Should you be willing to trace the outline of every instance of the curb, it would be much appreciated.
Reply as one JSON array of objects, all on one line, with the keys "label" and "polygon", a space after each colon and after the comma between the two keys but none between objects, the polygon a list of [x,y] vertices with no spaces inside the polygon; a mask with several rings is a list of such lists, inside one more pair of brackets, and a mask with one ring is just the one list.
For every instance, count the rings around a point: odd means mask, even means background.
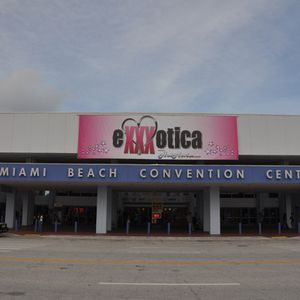
[{"label": "curb", "polygon": [[292,239],[295,240],[300,240],[300,236],[244,236],[195,236],[182,237],[178,236],[121,236],[95,235],[91,236],[83,235],[64,235],[44,234],[46,235],[32,234],[31,233],[25,234],[7,233],[2,236],[13,237],[25,238],[62,239],[94,240],[123,241],[160,241],[197,241],[201,242],[220,241],[249,241],[288,240]]}]

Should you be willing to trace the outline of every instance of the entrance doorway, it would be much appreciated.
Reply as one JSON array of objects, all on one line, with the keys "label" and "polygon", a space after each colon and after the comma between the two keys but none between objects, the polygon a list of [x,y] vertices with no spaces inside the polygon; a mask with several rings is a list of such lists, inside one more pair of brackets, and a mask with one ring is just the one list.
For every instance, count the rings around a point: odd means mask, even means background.
[{"label": "entrance doorway", "polygon": [[0,222],[4,222],[5,220],[5,212],[6,204],[4,203],[0,203]]},{"label": "entrance doorway", "polygon": [[96,220],[96,207],[87,207],[81,206],[77,207],[71,206],[64,206],[60,207],[56,207],[53,212],[54,216],[53,215],[54,220],[60,223],[65,226],[73,226],[75,222],[79,222],[77,223],[85,226],[85,227],[90,226],[94,227]]},{"label": "entrance doorway", "polygon": [[146,191],[142,192],[118,192],[119,206],[119,212],[118,229],[125,228],[127,221],[130,220],[130,231],[146,231],[149,222],[151,225],[151,232],[167,232],[168,222],[172,231],[187,231],[188,225],[188,215],[196,224],[196,215],[197,217],[196,209],[197,205],[196,198],[196,194],[191,192],[150,192]]}]

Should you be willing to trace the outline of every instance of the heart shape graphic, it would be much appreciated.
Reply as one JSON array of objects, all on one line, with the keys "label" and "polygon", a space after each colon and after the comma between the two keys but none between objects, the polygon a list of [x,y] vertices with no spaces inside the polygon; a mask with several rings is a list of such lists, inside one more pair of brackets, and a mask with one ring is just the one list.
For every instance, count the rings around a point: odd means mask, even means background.
[{"label": "heart shape graphic", "polygon": [[[139,127],[141,126],[142,121],[146,119],[150,119],[154,123],[155,129],[152,135],[146,142],[144,145],[145,146],[147,146],[153,139],[156,134],[158,125],[157,121],[150,115],[144,115],[137,121],[133,118],[128,118],[123,121],[121,127],[124,133],[125,131],[125,126],[127,122],[132,122]],[[136,141],[134,140],[133,139],[133,143],[136,144]]]}]

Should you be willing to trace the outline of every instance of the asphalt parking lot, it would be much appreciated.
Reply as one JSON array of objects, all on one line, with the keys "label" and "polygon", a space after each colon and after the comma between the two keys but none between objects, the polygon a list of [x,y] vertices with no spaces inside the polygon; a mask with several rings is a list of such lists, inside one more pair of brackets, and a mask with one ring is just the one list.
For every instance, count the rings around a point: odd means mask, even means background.
[{"label": "asphalt parking lot", "polygon": [[171,239],[139,237],[130,238],[113,237],[109,238],[99,237],[35,236],[17,236],[9,234],[0,237],[0,299],[222,299],[299,299],[300,291],[300,238],[264,238],[260,237],[212,238],[175,238]]}]

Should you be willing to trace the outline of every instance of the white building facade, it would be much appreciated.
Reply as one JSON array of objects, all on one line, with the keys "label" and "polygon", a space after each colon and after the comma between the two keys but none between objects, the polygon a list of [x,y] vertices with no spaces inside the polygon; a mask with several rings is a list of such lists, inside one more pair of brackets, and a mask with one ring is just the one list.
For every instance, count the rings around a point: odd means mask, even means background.
[{"label": "white building facade", "polygon": [[144,232],[151,226],[151,230],[164,231],[170,226],[172,231],[187,231],[188,224],[192,222],[193,230],[213,235],[236,231],[240,223],[246,229],[257,228],[258,223],[267,228],[276,228],[280,222],[290,229],[296,229],[300,214],[300,140],[298,134],[300,127],[300,116],[260,115],[161,114],[142,113],[138,114],[113,114],[41,113],[0,113],[0,221],[5,221],[9,228],[32,226],[38,216],[43,215],[48,228],[52,228],[55,222],[66,228],[78,221],[79,227],[102,235],[112,231],[124,232],[129,223],[131,231]]}]

